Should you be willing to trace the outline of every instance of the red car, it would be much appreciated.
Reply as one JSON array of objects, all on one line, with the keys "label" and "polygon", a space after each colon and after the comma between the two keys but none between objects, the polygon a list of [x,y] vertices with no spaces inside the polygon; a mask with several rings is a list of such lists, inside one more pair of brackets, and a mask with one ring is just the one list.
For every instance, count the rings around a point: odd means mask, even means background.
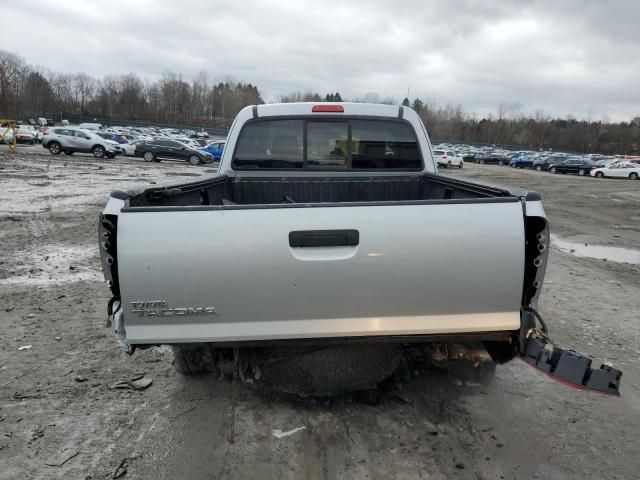
[{"label": "red car", "polygon": [[36,144],[37,142],[36,137],[27,129],[20,127],[16,132],[16,143],[23,143]]}]

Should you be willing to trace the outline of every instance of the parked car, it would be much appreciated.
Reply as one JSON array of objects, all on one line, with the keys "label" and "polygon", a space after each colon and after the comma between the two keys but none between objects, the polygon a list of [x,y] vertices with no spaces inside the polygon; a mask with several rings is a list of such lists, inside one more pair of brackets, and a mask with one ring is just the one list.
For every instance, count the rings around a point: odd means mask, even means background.
[{"label": "parked car", "polygon": [[135,146],[128,141],[126,137],[120,134],[113,133],[100,131],[98,131],[95,133],[103,138],[111,140],[117,142],[121,149],[123,154],[127,156],[135,156]]},{"label": "parked car", "polygon": [[102,124],[98,123],[81,123],[78,127],[78,128],[88,130],[98,130],[102,129]]},{"label": "parked car", "polygon": [[202,146],[197,140],[182,136],[174,136],[172,137],[168,137],[172,140],[178,141],[179,142],[191,148],[197,149],[201,149]]},{"label": "parked car", "polygon": [[549,171],[549,166],[555,163],[558,163],[558,159],[556,157],[546,156],[539,156],[533,163],[532,168],[538,171]]},{"label": "parked car", "polygon": [[220,161],[222,155],[224,150],[225,141],[216,141],[210,143],[200,149],[206,151],[212,155],[216,161]]},{"label": "parked car", "polygon": [[570,158],[560,163],[554,164],[549,164],[549,172],[554,173],[576,173],[582,176],[588,174],[595,167],[594,163],[589,160],[585,159],[577,158]]},{"label": "parked car", "polygon": [[599,368],[586,355],[554,345],[536,307],[543,283],[550,242],[549,228],[539,194],[518,189],[505,189],[439,175],[424,125],[415,110],[395,105],[296,103],[249,106],[240,111],[231,128],[217,177],[129,192],[113,191],[99,221],[99,247],[104,276],[112,295],[107,307],[119,347],[130,353],[149,345],[170,344],[181,373],[217,372],[231,364],[242,379],[291,392],[322,396],[374,387],[397,370],[410,344],[447,370],[451,379],[490,380],[497,364],[522,356],[529,364],[574,385],[617,394],[622,372],[606,364]]},{"label": "parked car", "polygon": [[640,164],[636,164],[629,162],[619,162],[605,167],[595,168],[590,171],[590,175],[597,178],[609,177],[614,178],[627,178],[633,180],[638,180],[640,177]]},{"label": "parked car", "polygon": [[458,156],[455,151],[449,150],[437,150],[432,151],[438,165],[445,168],[449,168],[454,166],[459,168],[463,168],[464,163],[462,157]]},{"label": "parked car", "polygon": [[515,157],[511,160],[510,165],[515,168],[533,168],[535,161],[539,158],[535,155],[529,155],[519,155]]},{"label": "parked car", "polygon": [[463,160],[466,161],[474,161],[476,157],[476,156],[480,154],[480,152],[472,150],[469,150],[462,155]]},{"label": "parked car", "polygon": [[495,152],[488,152],[476,156],[475,162],[481,164],[490,164],[505,165],[509,163],[510,159],[508,155],[503,153]]},{"label": "parked car", "polygon": [[185,160],[194,165],[213,162],[214,156],[208,152],[194,148],[176,140],[168,139],[156,139],[148,141],[135,144],[135,156],[144,158],[147,162],[155,161],[157,162],[163,159],[168,159]]},{"label": "parked car", "polygon": [[101,158],[105,157],[112,158],[121,153],[121,149],[118,144],[114,141],[102,138],[92,131],[68,127],[54,127],[46,130],[43,139],[42,146],[50,151],[52,154],[57,155],[63,152],[67,155],[71,155],[76,152],[83,153],[91,153],[97,158]]},{"label": "parked car", "polygon": [[16,130],[16,143],[35,144],[37,143],[37,139],[34,133],[30,127],[22,125]]}]

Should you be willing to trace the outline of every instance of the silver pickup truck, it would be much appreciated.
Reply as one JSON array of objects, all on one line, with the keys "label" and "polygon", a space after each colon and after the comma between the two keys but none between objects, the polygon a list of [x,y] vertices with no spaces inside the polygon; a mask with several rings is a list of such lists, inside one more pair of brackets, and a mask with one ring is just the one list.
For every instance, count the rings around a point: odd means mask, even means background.
[{"label": "silver pickup truck", "polygon": [[176,368],[187,374],[206,371],[232,373],[285,390],[320,394],[370,387],[392,375],[408,351],[418,352],[433,363],[448,369],[454,380],[482,382],[491,377],[496,365],[520,356],[546,373],[576,385],[617,394],[621,372],[605,364],[594,369],[588,356],[554,346],[535,306],[543,281],[549,246],[549,230],[540,198],[536,193],[459,180],[439,175],[425,127],[413,109],[389,105],[304,103],[249,106],[240,112],[231,127],[217,175],[207,180],[130,192],[114,191],[99,221],[99,240],[104,274],[113,296],[107,308],[120,346],[127,351],[168,343],[174,348]]}]

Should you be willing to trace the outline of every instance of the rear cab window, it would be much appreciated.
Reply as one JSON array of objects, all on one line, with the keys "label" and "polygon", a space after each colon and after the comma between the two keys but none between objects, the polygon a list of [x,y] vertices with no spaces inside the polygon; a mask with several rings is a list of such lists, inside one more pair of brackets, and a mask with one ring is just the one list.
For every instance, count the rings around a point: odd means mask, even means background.
[{"label": "rear cab window", "polygon": [[254,169],[273,170],[423,170],[423,161],[413,127],[409,123],[399,120],[389,120],[322,117],[324,118],[262,119],[248,122],[243,128],[239,135],[232,161],[232,168],[238,170]]}]

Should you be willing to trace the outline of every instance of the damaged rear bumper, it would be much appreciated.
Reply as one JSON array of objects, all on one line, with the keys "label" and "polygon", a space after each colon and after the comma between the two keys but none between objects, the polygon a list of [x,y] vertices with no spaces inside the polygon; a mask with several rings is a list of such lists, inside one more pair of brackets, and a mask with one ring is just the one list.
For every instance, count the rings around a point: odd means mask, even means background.
[{"label": "damaged rear bumper", "polygon": [[[538,312],[529,307],[523,314],[523,325],[521,333],[521,357],[528,364],[545,373],[553,379],[580,389],[593,390],[612,395],[620,396],[620,384],[622,372],[605,362],[601,363],[599,367],[595,367],[596,363],[592,358],[585,354],[569,349],[562,348],[554,344],[550,339],[545,325]],[[536,316],[542,324],[542,329],[537,328],[535,324]]]}]

